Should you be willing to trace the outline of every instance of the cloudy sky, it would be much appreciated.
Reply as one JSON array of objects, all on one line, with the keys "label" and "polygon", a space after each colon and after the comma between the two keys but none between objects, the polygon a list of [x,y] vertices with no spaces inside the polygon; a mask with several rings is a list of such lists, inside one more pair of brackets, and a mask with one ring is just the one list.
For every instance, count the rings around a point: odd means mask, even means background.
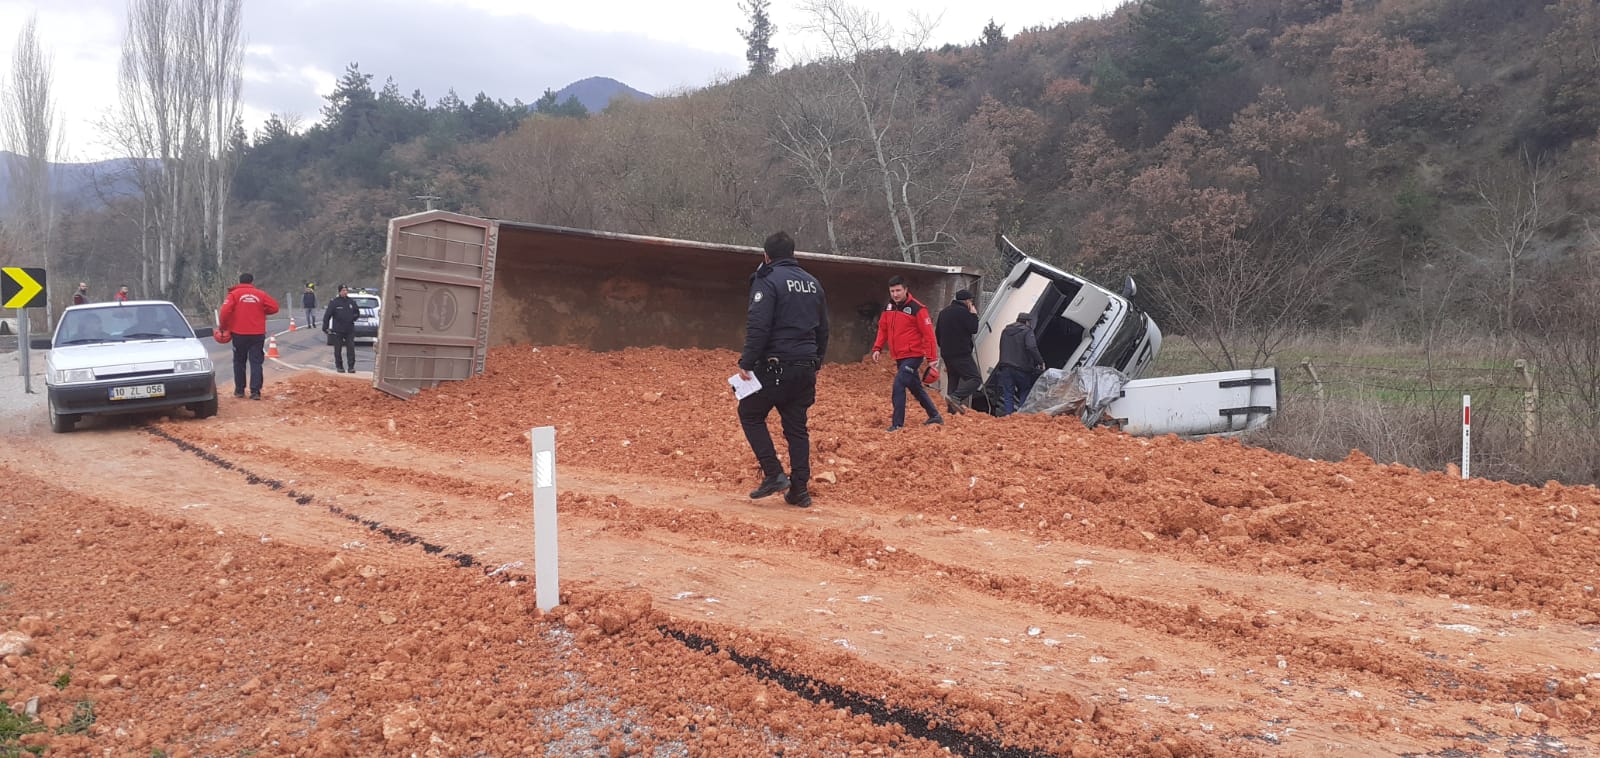
[{"label": "cloudy sky", "polygon": [[[378,87],[390,76],[406,94],[418,88],[433,102],[453,86],[465,100],[480,91],[509,102],[516,97],[530,103],[544,91],[590,76],[607,76],[654,95],[697,86],[744,71],[744,43],[737,31],[748,23],[736,0],[565,0],[245,0],[244,104],[247,129],[254,130],[271,112],[298,114],[307,126],[319,119],[322,99],[348,64],[357,61]],[[112,154],[96,127],[115,102],[118,61],[125,16],[126,0],[0,0],[0,75],[8,82],[16,31],[30,15],[37,14],[40,40],[54,62],[54,93],[64,125],[67,159],[92,161]],[[911,11],[938,19],[932,43],[973,41],[991,16],[1009,32],[1112,11],[1124,0],[991,0],[982,3],[935,0],[868,0],[861,3],[897,25],[907,25]],[[802,55],[816,43],[800,35],[802,0],[772,0],[770,14],[780,30],[775,41],[782,62]]]}]

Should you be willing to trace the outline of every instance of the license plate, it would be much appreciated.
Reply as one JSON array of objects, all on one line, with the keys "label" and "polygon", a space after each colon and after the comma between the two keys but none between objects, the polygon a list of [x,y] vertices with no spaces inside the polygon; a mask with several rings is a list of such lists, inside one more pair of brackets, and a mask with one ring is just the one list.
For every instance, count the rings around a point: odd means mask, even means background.
[{"label": "license plate", "polygon": [[141,385],[109,388],[109,399],[113,401],[155,398],[165,397],[165,391],[164,384]]}]

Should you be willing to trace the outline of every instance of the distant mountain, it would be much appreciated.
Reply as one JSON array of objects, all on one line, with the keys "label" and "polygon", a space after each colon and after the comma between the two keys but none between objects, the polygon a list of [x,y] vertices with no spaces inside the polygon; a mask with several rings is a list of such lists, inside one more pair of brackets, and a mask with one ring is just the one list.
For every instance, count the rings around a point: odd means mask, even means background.
[{"label": "distant mountain", "polygon": [[[107,200],[136,195],[138,190],[132,176],[135,165],[132,159],[112,159],[103,161],[83,163],[56,163],[51,165],[52,193],[59,204],[65,208],[89,208],[103,206]],[[9,202],[10,166],[15,154],[0,150],[0,207]]]},{"label": "distant mountain", "polygon": [[625,96],[635,100],[646,101],[653,100],[653,96],[635,89],[619,81],[606,77],[589,77],[565,86],[556,92],[556,103],[564,102],[569,96],[575,96],[590,113],[596,113],[605,109],[615,97]]}]

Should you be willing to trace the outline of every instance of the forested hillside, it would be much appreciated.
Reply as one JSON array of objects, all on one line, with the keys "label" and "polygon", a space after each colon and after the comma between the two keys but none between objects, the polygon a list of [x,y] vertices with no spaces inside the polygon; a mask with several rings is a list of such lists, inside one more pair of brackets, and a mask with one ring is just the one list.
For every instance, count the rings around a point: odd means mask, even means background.
[{"label": "forested hillside", "polygon": [[[643,102],[618,102],[598,113],[547,96],[533,108],[479,94],[469,102],[449,93],[435,101],[350,67],[315,125],[274,122],[241,143],[227,242],[239,265],[286,287],[307,279],[376,281],[389,217],[434,207],[563,225],[751,244],[776,227],[794,231],[806,249],[993,268],[998,232],[1054,262],[1107,278],[1131,272],[1169,331],[1244,336],[1257,355],[1226,356],[1225,362],[1252,362],[1296,329],[1373,321],[1420,328],[1441,318],[1497,334],[1574,315],[1550,312],[1593,283],[1600,165],[1600,7],[1592,0],[1145,0],[1105,17],[1046,28],[1010,29],[998,18],[969,45],[926,49],[922,31],[830,2],[792,24],[820,31],[825,54],[810,63]],[[134,279],[137,215],[120,211],[67,213],[61,231],[66,268]]]}]

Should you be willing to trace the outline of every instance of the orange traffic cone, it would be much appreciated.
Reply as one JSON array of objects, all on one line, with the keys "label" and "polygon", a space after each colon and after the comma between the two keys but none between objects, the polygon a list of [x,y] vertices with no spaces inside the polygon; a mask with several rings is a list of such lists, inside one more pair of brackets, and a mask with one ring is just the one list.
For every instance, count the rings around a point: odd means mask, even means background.
[{"label": "orange traffic cone", "polygon": [[269,336],[266,355],[267,358],[280,358],[275,336]]},{"label": "orange traffic cone", "polygon": [[291,315],[289,323],[288,331],[292,332],[297,330],[296,324],[294,320]]}]

